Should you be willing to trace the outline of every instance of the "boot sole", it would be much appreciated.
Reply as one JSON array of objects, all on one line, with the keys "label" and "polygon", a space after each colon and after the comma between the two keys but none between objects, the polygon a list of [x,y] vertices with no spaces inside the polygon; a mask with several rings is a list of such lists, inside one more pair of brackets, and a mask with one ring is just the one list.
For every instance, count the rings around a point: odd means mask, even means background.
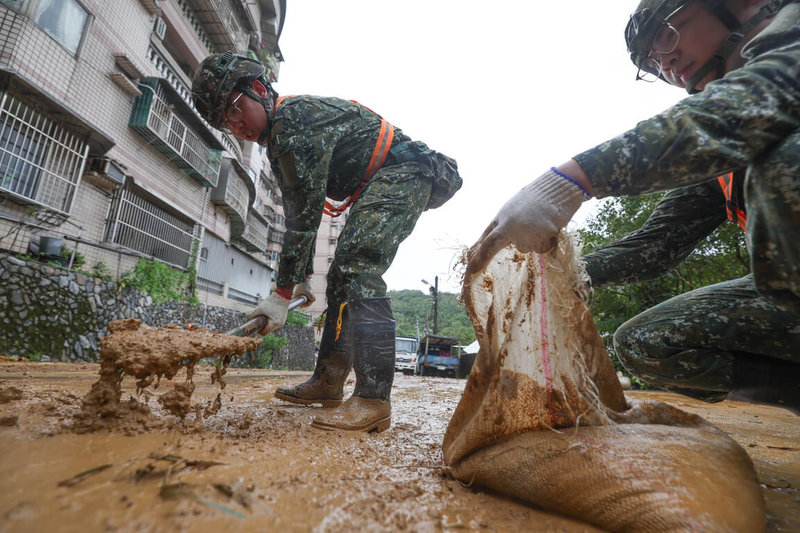
[{"label": "boot sole", "polygon": [[276,391],[273,396],[279,399],[292,403],[303,405],[321,404],[324,408],[337,407],[343,403],[343,399],[306,399],[283,394]]},{"label": "boot sole", "polygon": [[314,419],[311,424],[312,427],[327,431],[333,431],[337,430],[342,431],[373,432],[379,433],[389,428],[391,423],[391,416],[371,422],[360,426],[348,426],[344,427],[331,424]]}]

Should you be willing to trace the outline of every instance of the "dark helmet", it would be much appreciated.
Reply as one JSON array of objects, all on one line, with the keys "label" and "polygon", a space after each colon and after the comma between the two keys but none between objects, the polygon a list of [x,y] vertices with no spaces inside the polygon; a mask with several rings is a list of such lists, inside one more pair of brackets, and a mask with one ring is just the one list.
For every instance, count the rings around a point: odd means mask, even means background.
[{"label": "dark helmet", "polygon": [[625,39],[631,59],[637,68],[641,68],[647,58],[651,48],[651,44],[666,18],[677,9],[686,4],[690,0],[642,0],[630,18],[625,30]]},{"label": "dark helmet", "polygon": [[238,87],[244,86],[257,79],[268,85],[264,77],[266,68],[261,62],[233,52],[229,51],[222,54],[216,54],[206,57],[199,66],[194,76],[192,84],[192,96],[196,107],[201,116],[208,121],[211,126],[218,129],[220,125],[231,94]]},{"label": "dark helmet", "polygon": [[[783,0],[773,0],[761,8],[758,13],[741,24],[725,4],[725,0],[701,0],[702,7],[717,18],[730,32],[727,39],[721,44],[713,57],[694,73],[687,83],[686,89],[690,94],[699,91],[695,88],[711,71],[715,72],[715,79],[723,77],[725,61],[742,39],[744,34],[760,22],[774,15],[781,7]],[[654,38],[669,15],[690,1],[688,0],[642,0],[630,18],[625,30],[625,37],[629,53],[634,64],[641,69],[648,57]]]}]

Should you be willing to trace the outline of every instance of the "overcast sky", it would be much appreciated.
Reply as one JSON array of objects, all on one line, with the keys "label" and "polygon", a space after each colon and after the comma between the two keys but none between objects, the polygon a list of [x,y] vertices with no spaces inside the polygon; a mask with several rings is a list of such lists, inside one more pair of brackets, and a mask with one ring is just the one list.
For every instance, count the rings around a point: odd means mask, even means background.
[{"label": "overcast sky", "polygon": [[[683,91],[660,83],[634,82],[635,69],[626,53],[623,28],[639,0],[559,0],[547,2],[452,0],[289,0],[280,46],[285,59],[276,88],[281,94],[313,94],[354,99],[374,110],[405,133],[456,159],[465,185],[444,207],[423,213],[412,235],[401,245],[395,261],[385,276],[389,290],[413,289],[427,290],[420,280],[439,276],[440,291],[460,292],[459,279],[452,267],[462,248],[473,244],[507,199],[542,172],[660,112],[686,95]],[[597,199],[583,205],[571,224],[578,225],[596,210]]]}]

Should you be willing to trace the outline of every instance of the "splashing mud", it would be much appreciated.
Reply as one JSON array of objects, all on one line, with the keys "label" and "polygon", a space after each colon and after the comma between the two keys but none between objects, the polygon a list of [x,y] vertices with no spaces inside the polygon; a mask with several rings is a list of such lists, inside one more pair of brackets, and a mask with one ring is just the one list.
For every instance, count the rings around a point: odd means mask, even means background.
[{"label": "splashing mud", "polygon": [[[150,388],[157,389],[163,377],[170,380],[181,370],[185,368],[186,376],[184,383],[176,383],[172,389],[158,397],[158,402],[169,412],[182,419],[191,411],[191,396],[196,388],[193,379],[196,364],[201,360],[216,356],[220,358],[211,379],[225,389],[224,377],[232,357],[254,350],[262,339],[236,337],[213,333],[206,329],[187,330],[175,325],[156,328],[143,324],[137,319],[123,319],[108,324],[109,334],[101,339],[100,377],[83,400],[81,411],[75,419],[73,429],[78,432],[99,430],[122,426],[128,429],[147,428],[152,422],[149,408],[132,397],[126,402],[121,402],[121,382],[126,375],[136,379],[136,396]],[[205,407],[197,405],[195,409],[198,415],[206,418],[219,410],[221,402],[220,395]]]},{"label": "splashing mud", "polygon": [[501,251],[482,272],[468,272],[462,294],[481,347],[462,398],[447,429],[443,445],[444,458],[453,476],[471,485],[485,487],[610,531],[764,531],[766,520],[765,506],[754,466],[744,449],[732,438],[702,418],[661,403],[626,399],[586,303],[586,282],[578,264],[576,246],[563,234],[557,250],[547,254],[522,254],[510,247]]}]

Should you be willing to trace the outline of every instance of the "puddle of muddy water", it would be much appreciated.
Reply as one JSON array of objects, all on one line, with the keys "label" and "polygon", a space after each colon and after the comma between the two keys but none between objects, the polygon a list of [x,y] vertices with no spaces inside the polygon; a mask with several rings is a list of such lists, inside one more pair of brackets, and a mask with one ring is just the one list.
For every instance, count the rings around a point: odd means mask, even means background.
[{"label": "puddle of muddy water", "polygon": [[[315,531],[389,530],[426,531],[475,530],[498,531],[589,531],[593,529],[491,494],[466,488],[442,474],[441,440],[466,382],[462,380],[396,375],[393,396],[393,424],[387,432],[369,435],[317,431],[308,424],[320,408],[286,405],[271,398],[276,387],[305,380],[309,374],[229,369],[221,410],[208,418],[197,422],[191,412],[184,422],[164,411],[154,398],[148,402],[154,417],[166,423],[155,430],[145,430],[127,435],[107,431],[79,435],[60,429],[80,409],[80,402],[97,376],[97,365],[69,366],[0,364],[0,391],[16,386],[22,396],[0,404],[0,416],[18,417],[15,425],[0,428],[0,493],[0,531],[196,530],[257,531],[262,530]],[[785,411],[728,402],[711,406],[675,395],[637,392],[702,415],[732,435],[753,456],[767,502],[769,514],[768,531],[800,531],[800,420]],[[221,391],[210,383],[211,367],[196,367],[194,400],[211,401]],[[134,383],[123,384],[123,397],[135,393]],[[344,392],[351,393],[354,383],[351,374]]]}]

